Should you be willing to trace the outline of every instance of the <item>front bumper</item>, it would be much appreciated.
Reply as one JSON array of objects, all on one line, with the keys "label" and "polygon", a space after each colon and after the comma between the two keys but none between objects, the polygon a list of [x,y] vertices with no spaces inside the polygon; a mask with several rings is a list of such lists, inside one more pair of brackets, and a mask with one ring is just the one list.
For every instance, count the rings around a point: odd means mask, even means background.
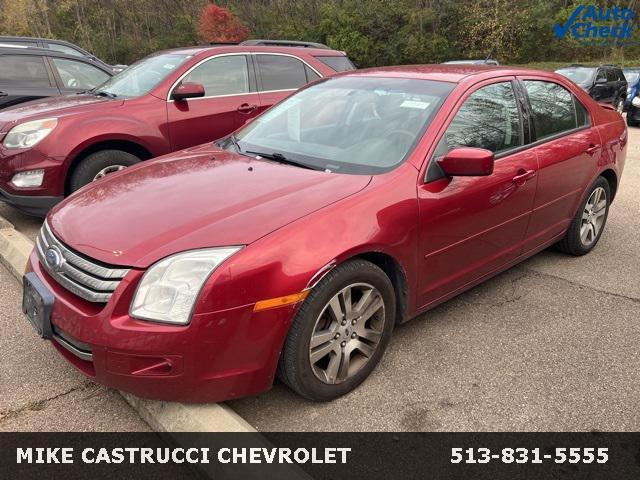
[{"label": "front bumper", "polygon": [[60,196],[41,196],[19,195],[9,193],[0,188],[0,200],[30,215],[44,217],[49,210],[58,203],[63,200],[64,197]]},{"label": "front bumper", "polygon": [[297,306],[290,306],[254,313],[252,304],[221,311],[194,315],[191,323],[186,326],[176,326],[136,320],[128,316],[128,308],[143,271],[131,271],[116,290],[108,304],[103,305],[86,302],[60,286],[41,268],[36,254],[32,253],[26,271],[34,271],[55,297],[51,318],[54,331],[53,345],[71,363],[88,377],[99,383],[143,397],[161,400],[191,402],[217,402],[256,394],[271,388],[283,342]]},{"label": "front bumper", "polygon": [[[0,200],[13,206],[29,214],[43,216],[56,204],[64,198],[66,173],[66,168],[64,159],[50,157],[36,148],[21,150],[8,150],[0,147]],[[43,182],[39,187],[18,188],[10,182],[16,173],[39,169],[44,170]]]}]

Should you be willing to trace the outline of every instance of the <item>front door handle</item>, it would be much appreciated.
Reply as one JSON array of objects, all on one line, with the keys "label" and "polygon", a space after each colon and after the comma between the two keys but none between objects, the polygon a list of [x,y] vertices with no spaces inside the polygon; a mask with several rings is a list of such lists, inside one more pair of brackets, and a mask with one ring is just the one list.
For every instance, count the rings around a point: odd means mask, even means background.
[{"label": "front door handle", "polygon": [[253,104],[244,103],[238,107],[237,111],[244,114],[249,114],[255,111],[258,107],[257,105]]},{"label": "front door handle", "polygon": [[513,182],[518,186],[523,186],[528,180],[533,179],[536,175],[536,171],[534,170],[527,170],[521,169],[515,177],[513,177]]},{"label": "front door handle", "polygon": [[8,96],[8,93],[0,91],[0,97],[4,97]]},{"label": "front door handle", "polygon": [[591,144],[585,151],[587,154],[592,155],[598,151],[599,148],[600,150],[600,145],[598,144]]}]

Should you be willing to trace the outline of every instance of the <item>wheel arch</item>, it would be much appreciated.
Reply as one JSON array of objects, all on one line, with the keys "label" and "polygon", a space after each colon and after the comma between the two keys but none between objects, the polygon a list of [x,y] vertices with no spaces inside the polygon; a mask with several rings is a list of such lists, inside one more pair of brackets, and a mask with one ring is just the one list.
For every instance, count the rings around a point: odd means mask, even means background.
[{"label": "wheel arch", "polygon": [[617,191],[618,183],[618,179],[617,175],[613,169],[607,169],[599,174],[608,182],[610,188],[611,198],[611,202],[614,199]]},{"label": "wheel arch", "polygon": [[405,323],[409,318],[409,291],[407,275],[405,270],[400,262],[394,257],[386,252],[372,250],[353,253],[332,262],[326,266],[312,278],[312,285],[316,284],[327,274],[337,266],[351,260],[360,259],[368,261],[379,267],[389,278],[393,286],[396,299],[396,323]]},{"label": "wheel arch", "polygon": [[70,195],[70,184],[73,173],[80,162],[90,155],[102,150],[120,150],[134,155],[144,161],[150,159],[154,156],[149,149],[137,142],[126,139],[106,139],[104,140],[99,140],[83,146],[73,155],[66,172],[64,191],[65,196]]}]

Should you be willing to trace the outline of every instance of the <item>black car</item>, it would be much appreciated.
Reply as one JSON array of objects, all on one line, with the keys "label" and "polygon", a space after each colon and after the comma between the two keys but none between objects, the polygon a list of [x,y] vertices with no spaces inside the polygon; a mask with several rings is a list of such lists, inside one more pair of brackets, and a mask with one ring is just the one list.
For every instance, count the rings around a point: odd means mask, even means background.
[{"label": "black car", "polygon": [[104,62],[92,54],[72,43],[62,40],[31,37],[5,36],[0,36],[0,44],[8,46],[19,46],[41,48],[49,49],[58,52],[74,56],[83,57],[100,64],[105,68],[109,69],[114,73],[118,73],[128,66],[124,65],[110,65]]},{"label": "black car", "polygon": [[96,62],[86,58],[62,53],[47,49],[14,46],[10,47],[0,45],[0,109],[5,108],[32,100],[48,97],[77,93],[88,90],[100,85],[113,76],[112,70]]},{"label": "black car", "polygon": [[589,66],[575,64],[555,71],[568,78],[577,84],[586,91],[598,102],[610,104],[616,107],[619,113],[623,112],[625,102],[627,94],[627,81],[622,71],[619,67],[613,65]]}]

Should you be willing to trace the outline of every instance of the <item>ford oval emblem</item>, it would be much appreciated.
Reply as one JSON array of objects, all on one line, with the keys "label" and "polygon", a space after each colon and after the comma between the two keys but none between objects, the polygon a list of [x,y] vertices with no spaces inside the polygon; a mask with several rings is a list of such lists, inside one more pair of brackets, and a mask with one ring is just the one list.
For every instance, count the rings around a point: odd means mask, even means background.
[{"label": "ford oval emblem", "polygon": [[60,270],[64,261],[64,259],[61,253],[57,248],[53,247],[49,247],[45,253],[45,259],[47,266],[56,271]]}]

